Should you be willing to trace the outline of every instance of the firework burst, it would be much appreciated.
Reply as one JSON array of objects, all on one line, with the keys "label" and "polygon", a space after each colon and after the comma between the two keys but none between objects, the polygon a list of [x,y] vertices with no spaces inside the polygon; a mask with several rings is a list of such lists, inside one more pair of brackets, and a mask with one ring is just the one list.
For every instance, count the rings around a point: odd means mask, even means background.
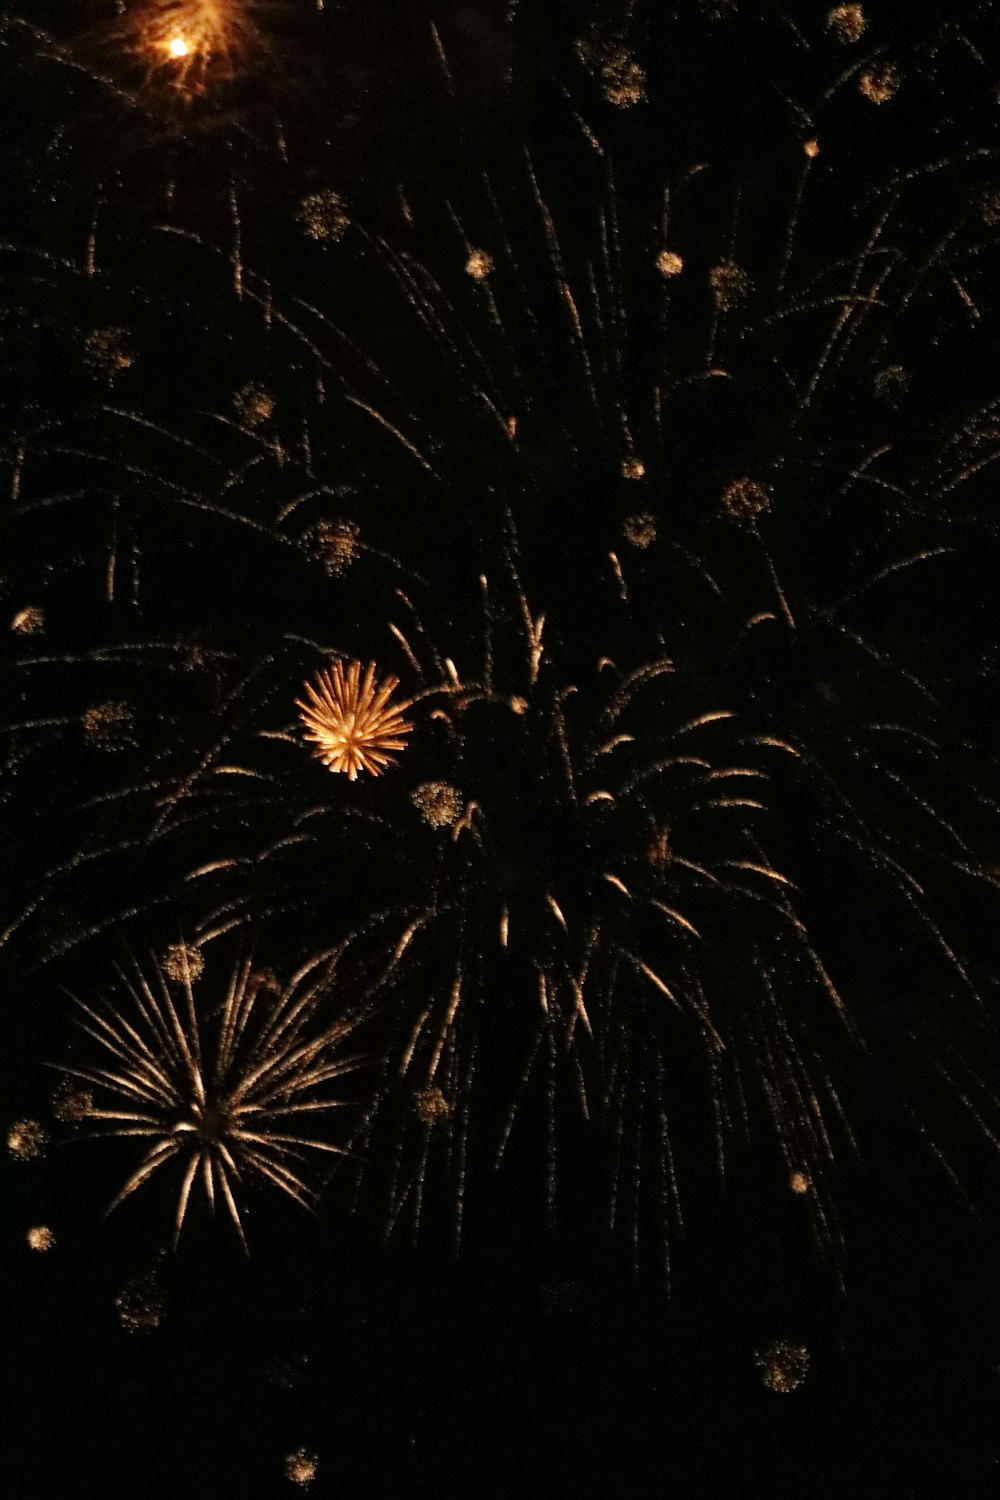
[{"label": "firework burst", "polygon": [[[501,1166],[524,1120],[542,1127],[540,1191],[546,1217],[554,1226],[563,1152],[563,1121],[575,1117],[597,1151],[610,1225],[637,1241],[655,1220],[658,1243],[682,1222],[679,1177],[696,1169],[678,1132],[671,1101],[701,1057],[708,1087],[695,1111],[720,1171],[747,1110],[740,1070],[751,1054],[785,1176],[798,1165],[820,1182],[837,1134],[847,1139],[827,1066],[809,1061],[775,1000],[775,986],[796,981],[829,1011],[831,1027],[849,1038],[853,1024],[795,906],[796,886],[767,848],[776,787],[797,774],[802,754],[789,742],[754,727],[724,701],[711,700],[666,653],[617,661],[596,649],[588,664],[575,625],[570,647],[559,636],[560,621],[534,613],[511,564],[494,587],[481,577],[480,650],[446,652],[406,597],[407,621],[392,628],[414,685],[412,703],[421,720],[413,754],[434,777],[413,787],[411,821],[423,823],[425,901],[417,906],[394,948],[387,1019],[391,1031],[382,1078],[352,1137],[359,1158],[383,1160],[384,1134],[401,1143],[389,1188],[388,1223],[419,1222],[436,1163],[442,1163],[456,1201],[455,1231],[460,1234],[469,1181]],[[830,1257],[838,1247],[835,1216],[821,1189],[812,1194],[817,1237]],[[616,600],[620,573],[607,569],[605,594]]]},{"label": "firework burst", "polygon": [[379,775],[406,746],[406,736],[414,726],[402,716],[408,704],[392,704],[391,698],[400,681],[394,675],[377,680],[375,663],[370,661],[362,679],[360,662],[351,662],[346,671],[339,660],[330,670],[318,672],[315,684],[305,684],[307,701],[295,700],[305,726],[306,737],[316,743],[318,756],[330,771],[346,773],[353,782],[361,769],[373,776]]},{"label": "firework burst", "polygon": [[257,1177],[306,1207],[314,1195],[300,1173],[313,1154],[338,1154],[342,1149],[319,1138],[308,1129],[317,1115],[342,1109],[344,1101],[331,1091],[359,1062],[343,1050],[355,1027],[348,1018],[326,1024],[321,1012],[329,1007],[337,956],[316,958],[283,986],[245,956],[234,966],[223,999],[206,1013],[184,945],[178,945],[169,963],[153,965],[148,975],[136,964],[119,972],[117,993],[98,1007],[79,1001],[79,1026],[101,1050],[102,1062],[62,1067],[63,1074],[95,1090],[85,1112],[99,1135],[146,1141],[146,1152],[109,1207],[115,1208],[153,1178],[170,1171],[181,1172],[173,1226],[175,1247],[183,1226],[197,1180],[212,1211],[219,1197],[243,1246],[247,1247],[236,1195],[244,1179]]}]

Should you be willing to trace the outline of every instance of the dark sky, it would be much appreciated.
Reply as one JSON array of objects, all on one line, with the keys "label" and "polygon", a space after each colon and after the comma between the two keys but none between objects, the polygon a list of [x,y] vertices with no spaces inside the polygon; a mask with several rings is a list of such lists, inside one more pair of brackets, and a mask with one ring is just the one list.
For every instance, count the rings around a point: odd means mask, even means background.
[{"label": "dark sky", "polygon": [[[0,1473],[11,1500],[75,1497],[398,1496],[994,1495],[1000,1487],[998,975],[997,546],[1000,174],[998,36],[991,5],[648,0],[544,4],[52,4],[0,21],[5,140],[0,189],[0,531],[3,1088],[8,1427]],[[303,734],[310,683],[321,745]],[[351,723],[363,757],[345,776]]]}]

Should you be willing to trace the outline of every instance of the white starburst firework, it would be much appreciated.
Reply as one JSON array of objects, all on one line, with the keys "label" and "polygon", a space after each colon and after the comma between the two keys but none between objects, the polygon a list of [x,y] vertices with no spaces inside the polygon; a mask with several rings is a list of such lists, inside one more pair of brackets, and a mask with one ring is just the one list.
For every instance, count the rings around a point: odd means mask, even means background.
[{"label": "white starburst firework", "polygon": [[246,1175],[264,1179],[307,1208],[314,1195],[300,1174],[302,1164],[313,1152],[343,1154],[341,1148],[303,1133],[306,1117],[343,1107],[343,1100],[330,1095],[328,1087],[358,1065],[357,1056],[346,1056],[342,1048],[357,1023],[353,1018],[317,1025],[318,1010],[328,998],[339,952],[314,959],[282,987],[267,971],[253,968],[251,955],[242,956],[232,969],[224,998],[207,1012],[194,999],[194,970],[185,963],[178,975],[156,963],[148,977],[134,961],[131,972],[118,971],[126,1006],[115,996],[97,1008],[78,1000],[81,1028],[101,1047],[105,1061],[88,1066],[62,1066],[62,1073],[96,1087],[86,1118],[103,1123],[98,1135],[146,1139],[147,1153],[108,1207],[110,1212],[161,1170],[176,1162],[183,1167],[174,1219],[174,1246],[178,1241],[198,1174],[211,1210],[219,1194],[246,1252],[247,1245],[234,1189]]},{"label": "white starburst firework", "polygon": [[329,770],[347,773],[350,780],[355,780],[360,769],[377,776],[405,746],[407,733],[414,726],[402,716],[409,704],[389,704],[399,680],[393,675],[377,680],[375,662],[369,662],[362,679],[360,662],[352,661],[347,669],[338,660],[332,668],[317,673],[316,684],[306,683],[307,702],[296,700],[308,738],[318,746],[317,753]]}]

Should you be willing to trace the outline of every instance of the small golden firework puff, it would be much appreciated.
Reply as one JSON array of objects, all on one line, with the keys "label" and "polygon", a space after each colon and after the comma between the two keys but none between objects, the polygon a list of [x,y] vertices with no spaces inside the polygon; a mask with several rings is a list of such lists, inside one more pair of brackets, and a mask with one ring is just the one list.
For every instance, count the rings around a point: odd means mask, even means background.
[{"label": "small golden firework puff", "polygon": [[296,700],[307,737],[316,744],[316,752],[329,770],[346,773],[353,782],[361,769],[377,776],[406,745],[406,736],[414,726],[402,716],[410,703],[390,704],[391,697],[400,680],[392,674],[377,680],[375,663],[370,661],[362,677],[361,663],[353,660],[346,669],[339,660],[328,670],[319,671],[314,682],[304,684],[308,701]]}]

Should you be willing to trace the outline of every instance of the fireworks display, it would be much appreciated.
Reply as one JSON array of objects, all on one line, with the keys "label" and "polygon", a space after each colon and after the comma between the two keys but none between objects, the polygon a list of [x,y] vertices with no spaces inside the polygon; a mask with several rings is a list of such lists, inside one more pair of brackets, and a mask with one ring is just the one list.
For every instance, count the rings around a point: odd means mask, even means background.
[{"label": "fireworks display", "polygon": [[[444,1431],[493,1452],[478,1412],[493,1408],[530,1454],[584,1441],[553,1375],[545,1442],[516,1405],[519,1317],[531,1366],[583,1370],[582,1348],[617,1349],[583,1385],[610,1409],[628,1356],[591,1320],[604,1297],[644,1350],[620,1438],[590,1451],[578,1493],[701,1492],[708,1471],[643,1458],[681,1399],[760,1412],[762,1424],[856,1420],[844,1370],[919,1364],[900,1309],[937,1306],[965,1327],[961,1241],[995,1248],[1000,1112],[997,1042],[1000,759],[997,754],[998,173],[994,17],[981,0],[918,5],[900,22],[873,4],[595,0],[537,15],[515,0],[372,14],[371,6],[142,0],[79,9],[54,1],[0,22],[10,121],[0,259],[0,600],[4,613],[0,762],[7,877],[0,885],[0,967],[10,1019],[7,1155],[23,1267],[56,1309],[89,1300],[135,1362],[237,1330],[217,1382],[252,1380],[242,1326],[308,1377],[274,1397],[248,1472],[314,1493],[487,1493],[493,1480]],[[395,1275],[487,1278],[498,1374],[471,1375],[427,1314],[393,1304]],[[407,1384],[376,1465],[348,1462],[380,1383],[367,1363]],[[202,1476],[178,1469],[172,1492],[243,1492],[224,1440]],[[809,1463],[795,1448],[786,1486],[826,1495]],[[886,1468],[847,1474],[842,1487],[892,1489]],[[926,1342],[961,1367],[960,1332]],[[392,1306],[415,1352],[385,1339]],[[689,1442],[723,1447],[714,1415]],[[976,1325],[1000,1327],[984,1292]]]}]

